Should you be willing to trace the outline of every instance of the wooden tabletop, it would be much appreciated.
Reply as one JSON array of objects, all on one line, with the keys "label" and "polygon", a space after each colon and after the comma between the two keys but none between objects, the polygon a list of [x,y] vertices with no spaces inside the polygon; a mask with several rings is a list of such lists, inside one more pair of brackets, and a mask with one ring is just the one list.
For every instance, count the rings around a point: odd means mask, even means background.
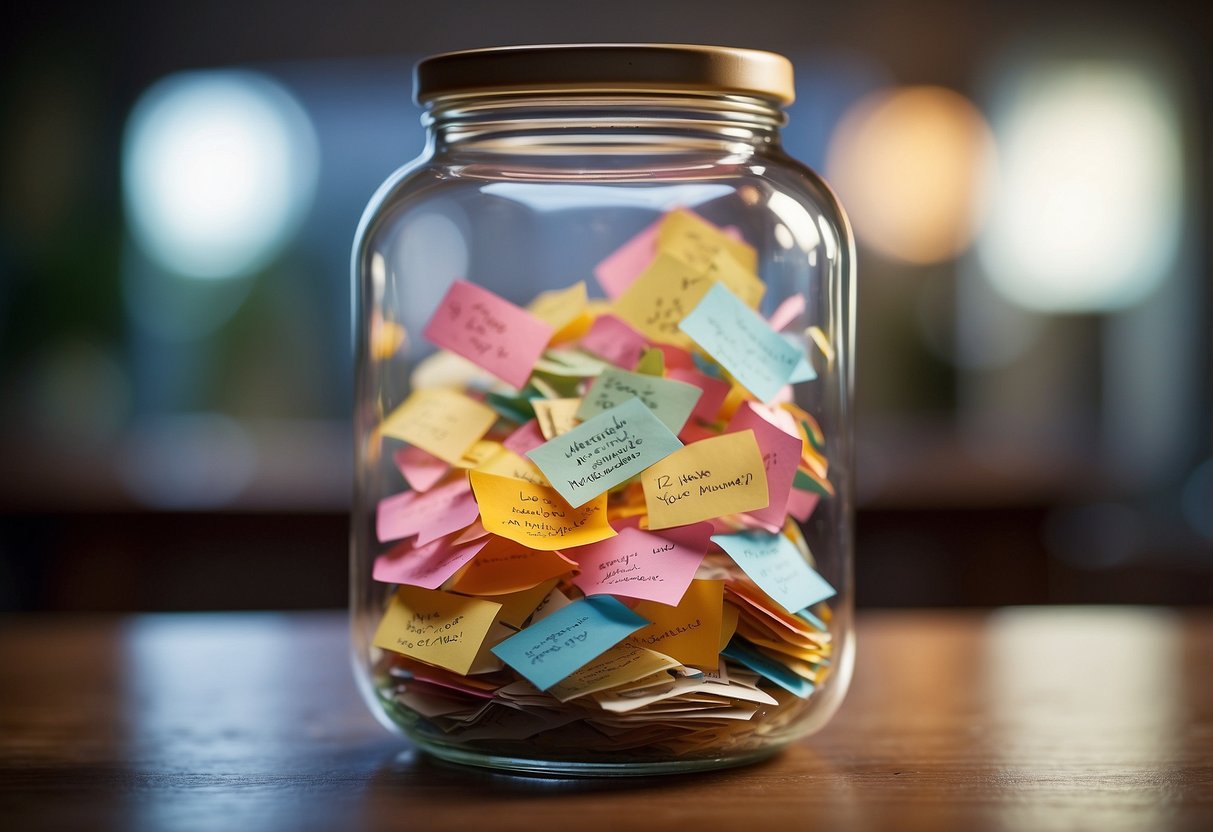
[{"label": "wooden tabletop", "polygon": [[348,668],[345,619],[333,614],[168,615],[121,618],[17,617],[0,620],[0,827],[7,829],[210,829],[598,830],[658,828],[680,823],[719,830],[881,829],[1120,830],[1213,829],[1213,614],[1130,608],[1018,608],[990,613],[892,612],[860,615],[858,672],[848,701],[828,728],[767,763],[736,770],[633,781],[524,778],[448,766],[419,755],[375,723],[355,693]]}]

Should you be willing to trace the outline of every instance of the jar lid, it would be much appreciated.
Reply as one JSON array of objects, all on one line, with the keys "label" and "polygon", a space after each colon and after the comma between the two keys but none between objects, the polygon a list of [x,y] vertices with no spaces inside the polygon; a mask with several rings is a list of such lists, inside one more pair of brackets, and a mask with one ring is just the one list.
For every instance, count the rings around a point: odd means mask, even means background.
[{"label": "jar lid", "polygon": [[566,91],[597,92],[708,92],[750,95],[773,100],[784,106],[794,100],[793,71],[789,59],[775,53],[728,47],[673,44],[557,44],[502,47],[444,53],[425,58],[417,65],[415,75],[416,100],[422,104],[442,96],[483,93],[513,94]]}]

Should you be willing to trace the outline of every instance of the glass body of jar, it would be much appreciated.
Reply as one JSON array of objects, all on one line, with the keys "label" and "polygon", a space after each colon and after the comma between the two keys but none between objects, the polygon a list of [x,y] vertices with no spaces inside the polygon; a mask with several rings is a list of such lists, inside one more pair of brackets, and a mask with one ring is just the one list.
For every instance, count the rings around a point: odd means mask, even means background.
[{"label": "glass body of jar", "polygon": [[824,725],[845,695],[852,667],[852,384],[854,305],[854,247],[842,208],[820,178],[781,151],[779,101],[728,90],[591,90],[552,88],[435,95],[427,101],[428,146],[422,157],[394,174],[371,199],[354,247],[355,483],[351,538],[352,645],[359,686],[377,717],[441,759],[521,771],[618,775],[715,768],[757,760]]}]

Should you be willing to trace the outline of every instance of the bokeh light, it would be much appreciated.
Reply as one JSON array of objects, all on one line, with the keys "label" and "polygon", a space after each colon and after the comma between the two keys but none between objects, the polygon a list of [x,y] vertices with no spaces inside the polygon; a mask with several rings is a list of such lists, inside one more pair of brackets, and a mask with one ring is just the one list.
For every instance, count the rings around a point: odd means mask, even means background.
[{"label": "bokeh light", "polygon": [[247,71],[219,70],[181,73],[158,82],[141,97],[128,120],[123,149],[123,188],[130,229],[135,241],[155,264],[173,273],[198,278],[222,278],[250,274],[268,263],[296,231],[312,202],[318,171],[316,136],[305,112],[289,92],[265,75]]},{"label": "bokeh light", "polygon": [[936,86],[917,86],[880,90],[861,99],[843,117],[833,135],[827,157],[827,175],[840,194],[861,241],[889,258],[919,264],[935,263],[953,258],[972,242],[981,214],[983,180],[994,155],[990,130],[978,110],[961,94]]}]

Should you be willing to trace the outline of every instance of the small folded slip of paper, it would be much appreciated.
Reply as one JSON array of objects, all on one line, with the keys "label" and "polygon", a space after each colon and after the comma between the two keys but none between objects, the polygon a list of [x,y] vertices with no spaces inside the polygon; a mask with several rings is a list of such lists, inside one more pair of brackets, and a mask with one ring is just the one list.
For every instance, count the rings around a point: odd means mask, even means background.
[{"label": "small folded slip of paper", "polygon": [[686,525],[731,514],[764,508],[770,503],[762,454],[751,429],[698,441],[688,445],[645,470],[641,477],[648,515],[648,525],[651,530]]},{"label": "small folded slip of paper", "polygon": [[380,424],[380,430],[384,435],[403,440],[452,465],[460,464],[466,451],[484,436],[497,420],[497,414],[491,408],[452,389],[439,387],[416,390]]},{"label": "small folded slip of paper", "polygon": [[473,470],[470,474],[471,485],[480,509],[482,526],[490,532],[533,549],[549,551],[589,544],[614,536],[615,532],[607,521],[607,495],[603,493],[575,508],[569,505],[556,490],[520,480]]},{"label": "small folded slip of paper", "polygon": [[395,593],[373,639],[374,645],[459,674],[467,674],[501,607],[498,603],[411,586],[402,586]]},{"label": "small folded slip of paper", "polygon": [[632,398],[588,420],[575,428],[527,452],[527,456],[536,464],[568,504],[577,508],[598,497],[682,447],[682,442],[638,399]]},{"label": "small folded slip of paper", "polygon": [[[767,507],[750,511],[750,515],[775,530],[782,528],[803,444],[799,435],[792,435],[772,422],[779,415],[764,406],[746,402],[735,413],[727,428],[729,433],[752,429],[762,454],[768,487],[769,503]],[[785,411],[784,416],[791,418]]]},{"label": "small folded slip of paper", "polygon": [[457,280],[452,283],[422,334],[431,342],[466,358],[517,389],[525,386],[533,368],[556,331],[551,325],[484,288],[463,280]]},{"label": "small folded slip of paper", "polygon": [[755,312],[750,309],[722,284],[716,283],[706,292],[698,304],[679,324],[679,328],[725,369],[743,386],[765,403],[770,403],[792,379],[804,357],[804,351],[786,340]]},{"label": "small folded slip of paper", "polygon": [[835,595],[835,589],[808,564],[795,545],[784,535],[753,530],[736,533],[715,535],[711,537],[762,590],[791,614]]},{"label": "small folded slip of paper", "polygon": [[698,549],[680,545],[672,540],[632,528],[623,528],[614,538],[573,550],[567,550],[567,554],[575,558],[580,571],[573,581],[586,595],[610,594],[652,601],[671,606],[677,605],[685,593],[706,553],[706,548]]},{"label": "small folded slip of paper", "polygon": [[605,412],[632,398],[637,398],[675,434],[681,430],[703,393],[701,388],[685,382],[617,369],[608,369],[598,376],[580,402],[576,414],[577,418],[585,420]]},{"label": "small folded slip of paper", "polygon": [[474,557],[490,541],[487,537],[464,543],[457,543],[449,537],[440,538],[423,545],[403,544],[376,558],[373,568],[373,580],[387,583],[406,584],[435,590]]},{"label": "small folded slip of paper", "polygon": [[611,596],[597,596],[574,601],[495,646],[491,651],[541,690],[547,690],[650,622],[634,613]]},{"label": "small folded slip of paper", "polygon": [[424,544],[470,525],[478,516],[477,504],[465,478],[461,477],[457,480],[426,492],[407,491],[390,496],[380,501],[377,507],[376,529],[378,541],[385,542],[418,535],[417,544]]}]

